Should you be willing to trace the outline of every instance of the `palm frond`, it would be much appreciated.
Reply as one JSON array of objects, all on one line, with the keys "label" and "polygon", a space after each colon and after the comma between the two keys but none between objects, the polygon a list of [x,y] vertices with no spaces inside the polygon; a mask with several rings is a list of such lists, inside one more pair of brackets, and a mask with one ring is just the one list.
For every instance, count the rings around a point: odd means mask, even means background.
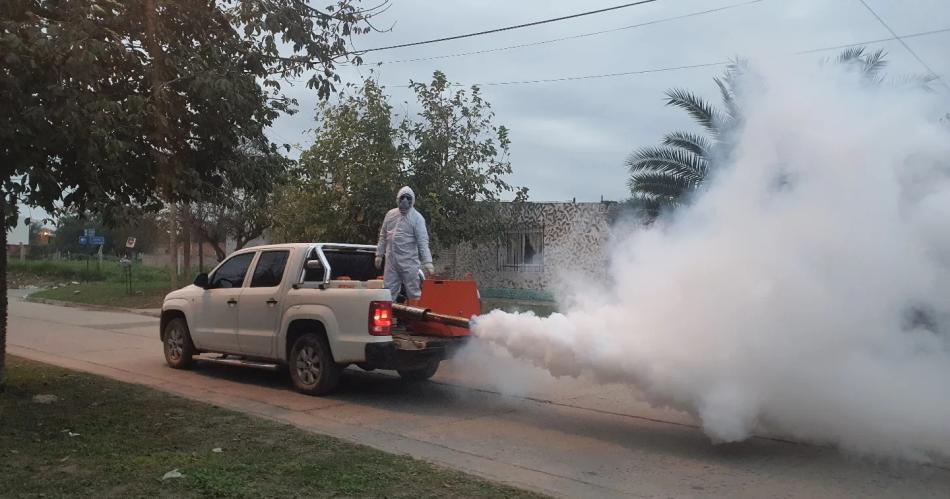
[{"label": "palm frond", "polygon": [[888,63],[885,59],[886,53],[882,48],[872,53],[868,54],[861,58],[862,66],[862,76],[868,79],[877,79],[881,71],[886,67]]},{"label": "palm frond", "polygon": [[857,46],[848,48],[847,48],[840,53],[837,57],[835,62],[841,64],[845,64],[854,62],[860,59],[863,55],[865,51],[865,47],[861,46]]},{"label": "palm frond", "polygon": [[687,132],[677,131],[668,134],[664,137],[662,143],[667,146],[680,148],[691,152],[702,158],[707,159],[710,157],[712,149],[712,143],[704,136]]},{"label": "palm frond", "polygon": [[719,112],[708,103],[701,98],[689,91],[684,89],[674,88],[666,92],[667,100],[667,105],[678,107],[684,110],[694,119],[711,133],[715,135],[719,135],[719,126],[722,120]]},{"label": "palm frond", "polygon": [[633,153],[625,162],[631,174],[646,171],[672,175],[690,181],[701,182],[705,177],[708,170],[708,160],[686,150],[668,147],[644,147]]},{"label": "palm frond", "polygon": [[653,192],[637,190],[631,190],[631,200],[640,203],[650,208],[647,208],[654,213],[658,213],[662,208],[667,207],[675,208],[681,204],[678,197],[662,195]]},{"label": "palm frond", "polygon": [[[886,52],[882,49],[872,52],[867,52],[864,46],[845,48],[834,60],[835,63],[857,71],[865,81],[873,85],[879,84],[884,81],[881,73],[887,65]],[[822,59],[822,64],[827,63],[828,59]]]},{"label": "palm frond", "polygon": [[886,85],[893,88],[902,89],[913,88],[930,92],[934,91],[930,84],[938,78],[934,75],[914,74],[906,74],[881,81],[882,83],[886,83]]},{"label": "palm frond", "polygon": [[725,109],[725,113],[730,122],[735,122],[741,119],[741,112],[736,102],[734,92],[725,78],[715,77],[714,81],[719,88]]},{"label": "palm frond", "polygon": [[678,198],[691,189],[696,186],[696,184],[677,177],[661,173],[649,172],[639,172],[631,176],[628,183],[633,194],[648,194],[660,197],[671,198]]}]

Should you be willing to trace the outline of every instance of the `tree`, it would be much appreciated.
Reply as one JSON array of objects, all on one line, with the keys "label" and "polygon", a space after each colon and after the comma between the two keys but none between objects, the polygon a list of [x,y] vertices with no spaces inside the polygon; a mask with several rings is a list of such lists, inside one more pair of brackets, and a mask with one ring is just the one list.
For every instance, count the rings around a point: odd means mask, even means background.
[{"label": "tree", "polygon": [[336,104],[323,104],[318,113],[319,127],[314,145],[302,155],[296,179],[280,192],[274,234],[282,240],[322,240],[375,243],[383,217],[395,204],[395,194],[401,185],[410,185],[417,195],[416,205],[427,219],[430,234],[435,244],[451,244],[495,235],[504,218],[495,205],[503,194],[513,192],[516,199],[526,199],[527,189],[510,186],[504,177],[512,172],[508,157],[509,140],[507,128],[493,124],[494,114],[478,89],[452,91],[453,86],[441,72],[436,72],[430,84],[411,82],[420,109],[417,115],[395,120],[383,88],[369,79],[352,95],[342,96]]},{"label": "tree", "polygon": [[494,113],[477,86],[453,91],[454,86],[441,71],[435,71],[431,83],[409,82],[420,107],[417,119],[405,119],[399,128],[400,140],[400,155],[403,161],[403,169],[410,185],[417,193],[417,205],[427,218],[434,241],[445,245],[494,237],[505,220],[496,205],[504,194],[512,192],[516,201],[527,200],[527,189],[510,185],[504,178],[513,172],[508,158],[510,141],[508,128],[494,125]]},{"label": "tree", "polygon": [[274,236],[281,240],[314,241],[318,240],[359,243],[374,243],[384,214],[393,207],[395,192],[408,179],[402,170],[395,140],[396,131],[392,122],[392,109],[382,88],[369,78],[350,95],[341,95],[338,102],[320,104],[317,115],[318,126],[314,144],[301,155],[294,179],[279,190],[273,229]]},{"label": "tree", "polygon": [[[703,184],[709,174],[720,164],[727,163],[734,146],[734,135],[742,127],[743,115],[736,97],[753,73],[747,61],[737,60],[728,66],[723,76],[713,78],[720,91],[722,107],[718,109],[702,98],[687,90],[675,88],[666,92],[667,104],[685,110],[705,134],[674,130],[663,137],[661,146],[641,148],[630,155],[626,162],[630,175],[628,183],[634,200],[654,218],[663,208],[673,208],[681,204]],[[884,50],[867,53],[862,46],[845,50],[834,59],[821,61],[823,64],[831,62],[857,72],[866,85],[881,85],[887,81],[881,74],[886,65]],[[927,86],[931,77],[911,76],[899,79],[894,83]]]},{"label": "tree", "polygon": [[[199,195],[194,203],[181,214],[187,218],[199,237],[199,242],[207,242],[212,246],[219,261],[226,256],[226,242],[230,237],[235,240],[237,248],[242,248],[249,242],[261,236],[274,222],[274,189],[283,184],[292,162],[283,156],[266,150],[255,150],[246,146],[235,165],[230,167],[234,173],[220,185],[210,188]],[[235,182],[230,179],[241,177],[241,182]]]},{"label": "tree", "polygon": [[[17,201],[52,211],[59,206],[102,213],[108,222],[131,210],[155,209],[161,204],[188,200],[225,179],[238,183],[246,179],[231,176],[230,166],[247,143],[276,152],[263,133],[279,114],[293,111],[295,102],[281,93],[280,80],[313,71],[307,84],[323,98],[333,91],[336,63],[346,60],[360,61],[347,50],[347,37],[369,31],[367,20],[374,11],[360,10],[349,0],[341,0],[321,11],[300,0],[137,0],[122,2],[115,0],[7,0],[0,7],[0,219],[15,222]],[[0,265],[0,387],[3,377],[6,324],[5,259]]]}]

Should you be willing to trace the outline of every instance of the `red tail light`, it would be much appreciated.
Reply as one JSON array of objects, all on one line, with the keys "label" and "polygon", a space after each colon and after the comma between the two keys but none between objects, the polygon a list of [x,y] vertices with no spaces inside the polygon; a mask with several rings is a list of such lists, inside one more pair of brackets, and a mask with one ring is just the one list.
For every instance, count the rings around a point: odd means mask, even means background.
[{"label": "red tail light", "polygon": [[369,335],[380,336],[386,336],[391,335],[392,317],[392,303],[388,301],[374,301],[370,303],[369,312],[368,329]]}]

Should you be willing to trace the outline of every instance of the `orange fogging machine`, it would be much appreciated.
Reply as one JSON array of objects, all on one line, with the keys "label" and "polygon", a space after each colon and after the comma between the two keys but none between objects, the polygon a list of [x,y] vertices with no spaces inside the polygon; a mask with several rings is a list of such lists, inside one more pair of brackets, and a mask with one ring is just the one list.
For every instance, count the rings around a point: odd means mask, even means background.
[{"label": "orange fogging machine", "polygon": [[468,276],[462,280],[426,279],[422,281],[422,297],[417,300],[410,300],[405,304],[396,303],[392,304],[393,314],[414,335],[446,337],[466,337],[470,335],[470,318],[481,313],[481,302],[476,282]]}]

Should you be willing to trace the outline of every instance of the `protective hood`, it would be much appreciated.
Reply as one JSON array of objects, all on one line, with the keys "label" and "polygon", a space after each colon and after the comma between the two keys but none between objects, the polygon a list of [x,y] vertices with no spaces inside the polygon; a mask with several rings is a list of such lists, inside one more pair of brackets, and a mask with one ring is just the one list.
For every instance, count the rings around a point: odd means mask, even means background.
[{"label": "protective hood", "polygon": [[[414,193],[410,187],[406,186],[400,188],[398,192],[396,197],[397,205],[400,209],[400,211],[408,211],[408,209],[414,207],[415,197]],[[399,198],[403,196],[404,194],[408,194],[411,198],[410,202],[409,207],[404,210],[402,206],[399,205]]]}]

